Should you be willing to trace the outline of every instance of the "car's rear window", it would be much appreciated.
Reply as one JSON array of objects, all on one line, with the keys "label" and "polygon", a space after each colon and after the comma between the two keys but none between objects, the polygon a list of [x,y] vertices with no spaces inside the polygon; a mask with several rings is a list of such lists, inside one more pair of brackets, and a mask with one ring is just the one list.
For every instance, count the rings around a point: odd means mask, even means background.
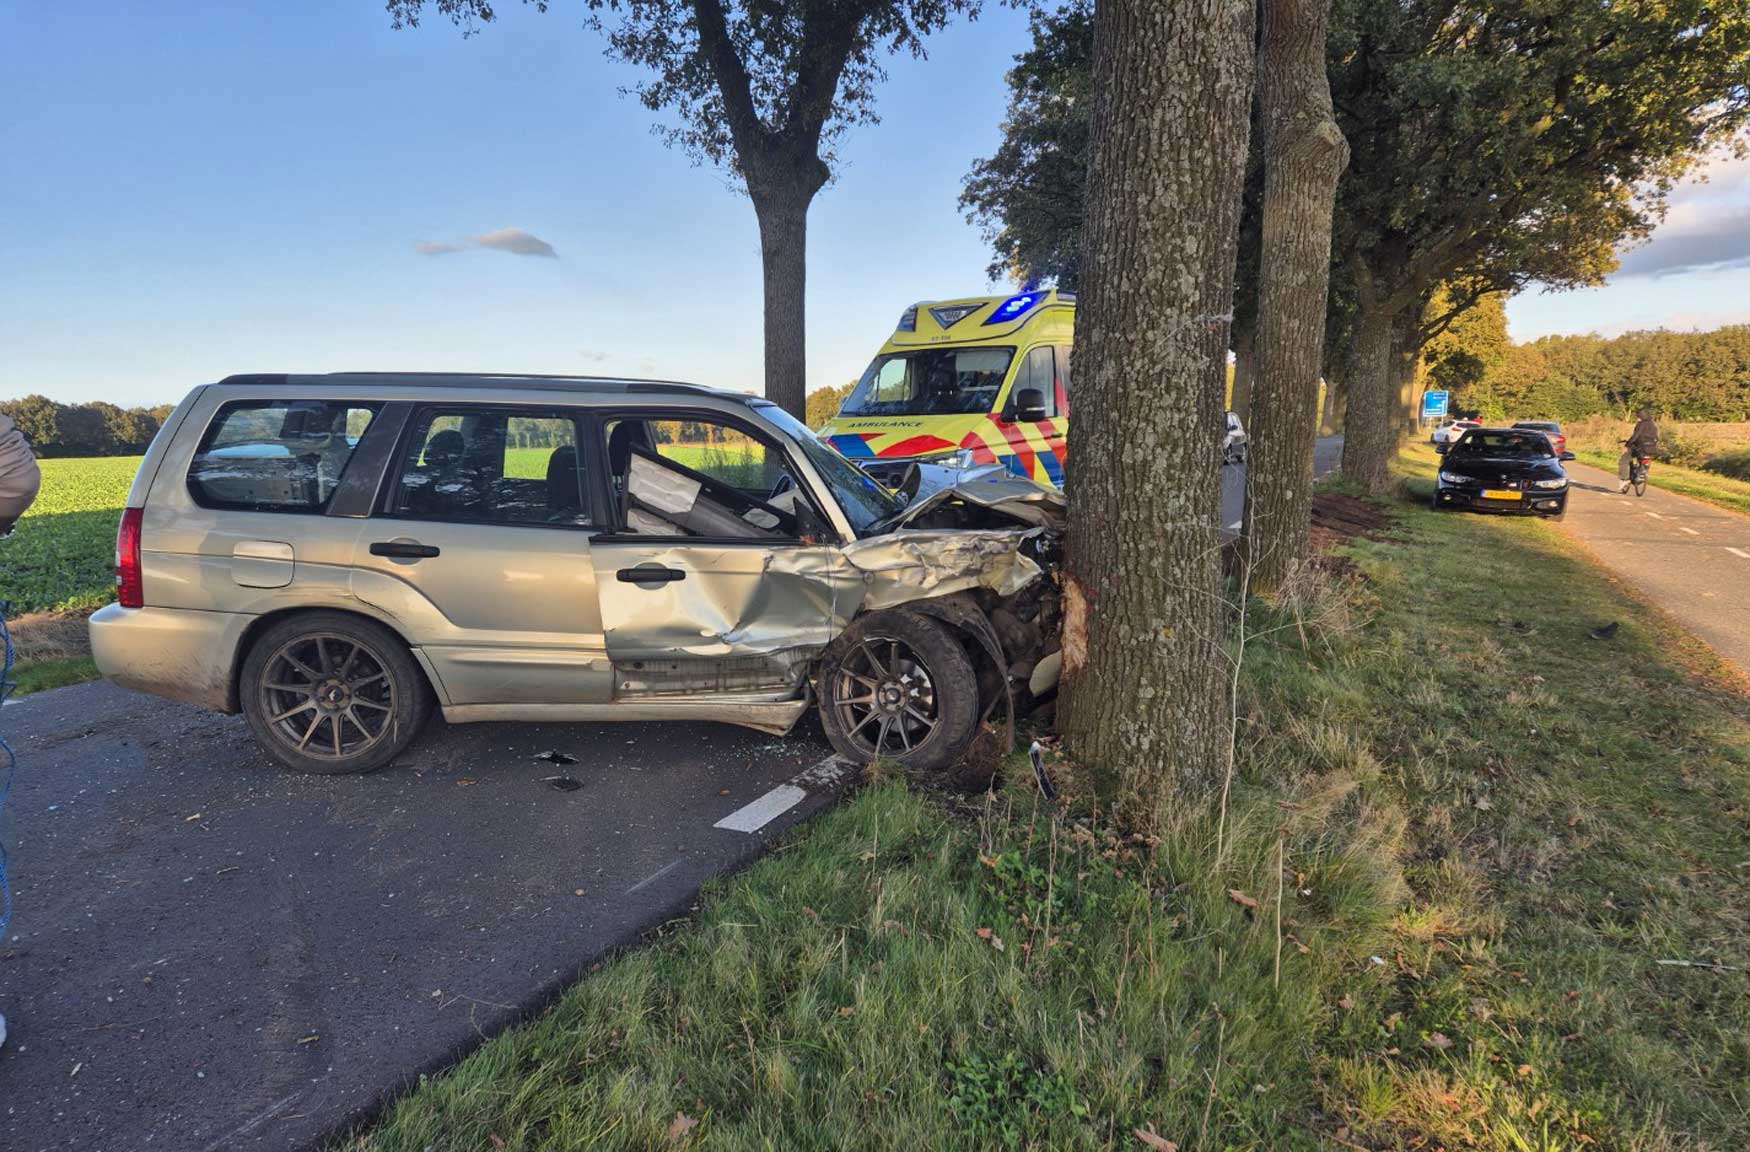
[{"label": "car's rear window", "polygon": [[236,401],[221,408],[208,428],[188,471],[187,484],[195,501],[204,507],[283,512],[324,512],[358,442],[379,409],[379,403],[318,400]]}]

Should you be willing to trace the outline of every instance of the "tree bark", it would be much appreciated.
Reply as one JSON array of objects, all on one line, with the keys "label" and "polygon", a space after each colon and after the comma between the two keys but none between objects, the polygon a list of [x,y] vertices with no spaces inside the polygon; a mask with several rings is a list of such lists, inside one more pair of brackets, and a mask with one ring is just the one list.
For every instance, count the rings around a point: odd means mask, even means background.
[{"label": "tree bark", "polygon": [[1227,406],[1249,427],[1255,367],[1255,324],[1243,322],[1236,316],[1231,335],[1232,350],[1234,358],[1232,387]]},{"label": "tree bark", "polygon": [[1342,432],[1346,391],[1340,379],[1327,377],[1325,383],[1323,408],[1319,428],[1319,436],[1327,436],[1335,435]]},{"label": "tree bark", "polygon": [[1222,403],[1252,76],[1254,0],[1097,0],[1091,146],[1077,339],[1077,416],[1069,431],[1072,465],[1066,576],[1063,683],[1058,718],[1072,754],[1117,774],[1121,817],[1138,829],[1155,829],[1178,793],[1202,794],[1220,782],[1227,736],[1219,534],[1219,450],[1224,424]]},{"label": "tree bark", "polygon": [[1392,372],[1399,405],[1396,429],[1399,439],[1414,439],[1419,428],[1419,326],[1423,308],[1406,309],[1398,315],[1393,334]]},{"label": "tree bark", "polygon": [[766,397],[797,418],[806,417],[806,363],[805,296],[806,282],[806,217],[813,193],[777,194],[767,192],[753,197],[760,230],[764,296],[764,357]]},{"label": "tree bark", "polygon": [[1390,465],[1396,449],[1396,401],[1392,368],[1393,316],[1386,306],[1371,294],[1370,285],[1362,285],[1348,364],[1346,412],[1342,472],[1368,493],[1384,494],[1390,486]]},{"label": "tree bark", "polygon": [[1265,173],[1253,417],[1250,427],[1244,538],[1252,588],[1266,596],[1280,587],[1307,554],[1313,475],[1313,447],[1317,429],[1319,368],[1322,363],[1335,193],[1349,150],[1334,117],[1326,68],[1325,30],[1330,0],[1264,0],[1258,77]]}]

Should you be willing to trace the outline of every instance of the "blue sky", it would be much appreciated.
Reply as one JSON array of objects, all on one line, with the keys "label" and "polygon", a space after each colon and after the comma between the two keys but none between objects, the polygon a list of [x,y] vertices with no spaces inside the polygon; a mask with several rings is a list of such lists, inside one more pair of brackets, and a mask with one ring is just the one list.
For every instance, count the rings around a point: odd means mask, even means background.
[{"label": "blue sky", "polygon": [[[506,1],[499,21],[467,40],[442,19],[396,33],[376,0],[179,0],[175,3],[69,1],[12,6],[0,50],[0,340],[0,397],[38,390],[65,401],[163,402],[229,372],[399,368],[651,375],[757,390],[761,376],[759,258],[753,209],[713,169],[696,167],[650,133],[660,118],[617,92],[639,74],[603,58],[600,38],[581,28],[577,2],[558,0],[546,15]],[[849,135],[840,179],[819,196],[810,216],[809,385],[835,384],[856,375],[910,301],[986,291],[987,250],[955,204],[969,162],[994,148],[1007,94],[1001,76],[1026,39],[1025,18],[1001,5],[932,39],[929,61],[894,60],[878,101],[884,123]],[[1514,335],[1750,319],[1750,270],[1673,271],[1660,237],[1639,256],[1649,270],[1588,294],[1522,297],[1509,306]],[[1726,179],[1680,202],[1671,227],[1690,255],[1745,260],[1750,188],[1744,165],[1724,166]]]}]

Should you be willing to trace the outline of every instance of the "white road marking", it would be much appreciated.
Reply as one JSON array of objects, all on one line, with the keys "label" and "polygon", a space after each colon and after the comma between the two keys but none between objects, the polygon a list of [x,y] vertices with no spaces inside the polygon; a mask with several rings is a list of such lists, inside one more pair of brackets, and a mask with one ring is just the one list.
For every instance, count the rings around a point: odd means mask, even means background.
[{"label": "white road marking", "polygon": [[1750,554],[1737,548],[1726,546],[1725,550],[1741,558],[1750,559]]},{"label": "white road marking", "polygon": [[1692,535],[1701,535],[1697,530],[1684,526],[1679,525],[1679,530]]},{"label": "white road marking", "polygon": [[625,894],[629,895],[645,887],[665,875],[684,862],[686,858],[682,857],[676,859],[657,871],[626,890]]},{"label": "white road marking", "polygon": [[809,788],[830,788],[855,769],[855,765],[841,756],[833,754],[800,773],[787,782],[779,785],[715,823],[714,828],[751,834],[790,810],[807,797]]},{"label": "white road marking", "polygon": [[808,797],[805,790],[792,784],[786,783],[773,788],[760,797],[718,821],[713,827],[726,830],[752,834]]},{"label": "white road marking", "polygon": [[1664,519],[1659,513],[1646,509],[1645,514],[1657,519]]}]

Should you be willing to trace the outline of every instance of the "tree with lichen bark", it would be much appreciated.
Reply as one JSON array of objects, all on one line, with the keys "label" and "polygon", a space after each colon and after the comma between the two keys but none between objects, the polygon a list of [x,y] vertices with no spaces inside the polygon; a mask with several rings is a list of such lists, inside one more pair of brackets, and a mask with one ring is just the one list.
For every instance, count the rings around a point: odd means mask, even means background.
[{"label": "tree with lichen bark", "polygon": [[[806,220],[810,204],[833,175],[836,142],[850,125],[875,123],[874,88],[885,75],[880,60],[891,51],[923,56],[923,39],[958,13],[976,13],[980,0],[581,0],[590,28],[606,32],[612,55],[655,73],[633,91],[651,111],[672,110],[679,120],[665,135],[695,158],[724,168],[740,181],[753,203],[759,224],[764,290],[765,395],[800,419],[805,416],[806,350],[805,324]],[[427,6],[469,30],[496,18],[491,0],[386,0],[395,27],[416,25]],[[619,16],[611,30],[603,27],[605,12]],[[550,0],[524,0],[545,12]]]},{"label": "tree with lichen bark", "polygon": [[1254,411],[1251,422],[1244,538],[1253,590],[1266,595],[1278,588],[1307,553],[1320,368],[1323,350],[1335,192],[1349,150],[1334,118],[1326,70],[1325,33],[1330,0],[1262,0],[1258,72],[1258,100],[1264,177],[1253,382]]},{"label": "tree with lichen bark", "polygon": [[1135,828],[1155,828],[1176,793],[1204,793],[1220,780],[1228,731],[1222,672],[1224,622],[1219,551],[1219,463],[1226,354],[1252,79],[1254,16],[1252,0],[1186,0],[1169,6],[1145,0],[1100,0],[1096,5],[1091,149],[1077,329],[1077,407],[1069,432],[1072,473],[1065,583],[1064,662],[1058,722],[1072,754],[1118,773],[1122,814]]}]

